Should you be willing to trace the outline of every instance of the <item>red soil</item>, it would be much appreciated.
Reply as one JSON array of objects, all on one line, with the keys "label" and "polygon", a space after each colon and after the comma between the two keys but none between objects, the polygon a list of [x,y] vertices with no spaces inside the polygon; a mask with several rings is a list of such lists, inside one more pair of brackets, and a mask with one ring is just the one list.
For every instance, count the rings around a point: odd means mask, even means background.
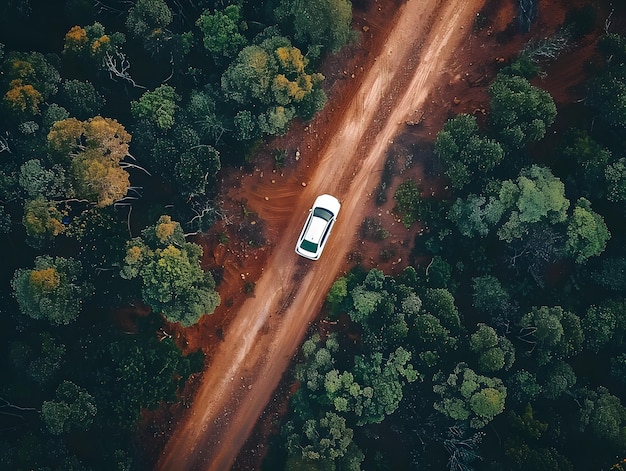
[{"label": "red soil", "polygon": [[[280,382],[306,332],[318,316],[325,294],[333,281],[360,260],[366,268],[376,267],[392,275],[407,266],[415,235],[424,228],[417,223],[408,231],[393,214],[393,194],[398,184],[410,177],[418,182],[424,197],[440,197],[446,195],[446,179],[425,170],[424,162],[431,157],[432,141],[447,119],[462,112],[483,116],[489,102],[486,88],[504,62],[511,61],[530,38],[550,35],[562,23],[569,0],[541,0],[539,18],[530,35],[514,34],[510,28],[516,12],[514,0],[434,0],[410,1],[381,0],[355,3],[354,28],[361,32],[361,41],[330,58],[323,65],[329,99],[326,109],[309,123],[295,122],[287,135],[267,143],[252,159],[253,171],[225,171],[220,182],[225,219],[208,233],[194,239],[205,248],[204,267],[220,274],[221,307],[189,329],[169,328],[185,353],[202,349],[207,355],[205,371],[189,383],[179,403],[146,416],[141,435],[152,444],[150,452],[160,454],[157,469],[258,469],[273,421],[281,414],[291,385]],[[307,210],[317,193],[330,192],[339,197],[343,205],[334,233],[321,260],[313,263],[297,258],[292,249]],[[537,85],[547,88],[561,105],[581,99],[579,84],[584,61],[593,53],[594,37],[587,38],[547,69],[547,77]],[[387,203],[377,207],[373,198],[387,154],[397,156],[397,172],[387,192]],[[355,236],[365,216],[379,220],[390,235],[382,241],[361,240]],[[277,170],[271,153],[278,148],[288,152],[284,167]],[[474,20],[480,9],[487,23],[475,30]],[[402,165],[411,154],[412,166]],[[260,247],[249,244],[262,239]],[[405,124],[419,119],[418,125]]]}]

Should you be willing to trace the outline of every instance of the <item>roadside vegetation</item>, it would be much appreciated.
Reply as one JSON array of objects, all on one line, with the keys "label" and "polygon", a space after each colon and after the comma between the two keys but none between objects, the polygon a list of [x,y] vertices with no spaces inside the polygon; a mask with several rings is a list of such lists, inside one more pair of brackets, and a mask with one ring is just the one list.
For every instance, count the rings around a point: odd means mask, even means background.
[{"label": "roadside vegetation", "polygon": [[[626,456],[626,390],[624,361],[626,356],[626,253],[624,217],[626,213],[624,158],[626,37],[608,28],[600,39],[585,83],[587,99],[560,109],[537,79],[551,59],[589,32],[595,10],[590,5],[572,12],[556,36],[525,48],[514,63],[502,68],[489,87],[490,111],[484,119],[462,113],[450,119],[436,137],[431,157],[450,182],[451,196],[445,200],[423,193],[415,181],[406,178],[394,193],[396,215],[407,228],[422,221],[430,230],[416,235],[411,265],[396,277],[358,266],[335,282],[327,297],[324,322],[303,344],[293,380],[299,385],[290,402],[291,410],[266,461],[266,469],[290,469],[551,470],[623,469]],[[374,230],[364,221],[362,237]]]},{"label": "roadside vegetation", "polygon": [[[209,228],[225,214],[216,202],[216,176],[220,168],[245,165],[245,157],[265,139],[285,133],[294,118],[308,120],[325,105],[324,77],[318,70],[321,59],[356,38],[350,26],[353,11],[347,0],[297,2],[289,0],[254,2],[244,0],[181,2],[175,0],[33,1],[1,2],[0,17],[0,226],[5,248],[0,332],[3,376],[0,385],[0,469],[107,470],[147,469],[145,446],[136,439],[142,411],[185,399],[181,395],[189,377],[203,368],[202,352],[182,356],[172,336],[172,324],[191,327],[221,303],[216,287],[220,275],[202,271],[202,247],[188,238]],[[248,240],[264,243],[260,222]]]}]

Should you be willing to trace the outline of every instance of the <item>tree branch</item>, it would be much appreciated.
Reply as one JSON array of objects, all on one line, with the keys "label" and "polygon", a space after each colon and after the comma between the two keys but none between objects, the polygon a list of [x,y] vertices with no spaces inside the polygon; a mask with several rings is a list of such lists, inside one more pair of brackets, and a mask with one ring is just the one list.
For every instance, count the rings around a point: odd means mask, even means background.
[{"label": "tree branch", "polygon": [[132,84],[136,88],[147,89],[147,88],[136,83],[129,74],[130,63],[123,52],[116,50],[114,58],[108,51],[103,60],[103,68],[109,72],[110,78],[115,81],[115,77],[117,77],[127,81]]}]

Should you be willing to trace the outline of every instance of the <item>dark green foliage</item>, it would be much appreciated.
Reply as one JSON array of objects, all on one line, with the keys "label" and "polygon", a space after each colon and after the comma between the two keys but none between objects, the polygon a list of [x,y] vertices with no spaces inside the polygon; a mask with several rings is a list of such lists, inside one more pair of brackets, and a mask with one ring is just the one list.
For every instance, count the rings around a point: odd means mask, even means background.
[{"label": "dark green foliage", "polygon": [[483,237],[487,236],[491,228],[498,223],[504,212],[504,206],[501,201],[493,197],[487,198],[481,195],[469,194],[465,200],[458,198],[450,208],[448,214],[448,218],[455,223],[463,236],[468,237],[473,237],[478,236]]},{"label": "dark green foliage", "polygon": [[509,308],[510,297],[497,278],[491,275],[487,275],[479,277],[473,278],[472,282],[473,294],[473,305],[477,310],[492,314],[500,313]]},{"label": "dark green foliage", "polygon": [[435,154],[442,159],[447,168],[446,173],[450,179],[451,186],[456,189],[461,189],[472,181],[490,171],[503,160],[504,152],[499,143],[491,139],[480,137],[476,118],[470,115],[461,114],[446,123],[442,131],[438,133],[435,145]]},{"label": "dark green foliage", "polygon": [[542,391],[542,387],[538,382],[535,374],[523,369],[520,369],[513,374],[506,383],[509,397],[518,404],[522,404],[533,401]]},{"label": "dark green foliage", "polygon": [[134,118],[138,120],[147,120],[153,122],[159,129],[168,130],[174,125],[175,115],[178,108],[177,102],[180,101],[180,97],[176,92],[174,88],[168,85],[161,85],[153,91],[148,91],[143,94],[138,101],[131,102],[131,112]]},{"label": "dark green foliage", "polygon": [[159,341],[154,331],[149,331],[149,337],[143,336],[118,337],[105,344],[100,344],[90,360],[99,363],[106,358],[111,359],[106,367],[99,367],[91,376],[91,381],[102,386],[93,390],[103,415],[102,421],[113,426],[118,425],[129,431],[133,430],[143,408],[153,409],[162,401],[176,401],[176,393],[190,374],[201,367],[201,358],[199,354],[183,357],[171,338]]},{"label": "dark green foliage", "polygon": [[620,158],[605,168],[606,190],[606,196],[609,201],[622,203],[626,202],[626,158]]},{"label": "dark green foliage", "polygon": [[216,9],[212,14],[208,9],[203,12],[196,22],[203,34],[203,43],[206,50],[213,55],[218,57],[223,56],[229,58],[234,58],[241,48],[246,45],[246,39],[240,32],[246,26],[241,17],[241,7],[238,5],[228,5],[221,11]]},{"label": "dark green foliage", "polygon": [[580,198],[577,202],[567,226],[567,238],[565,242],[565,251],[575,259],[576,263],[582,263],[591,257],[596,256],[603,252],[611,235],[606,225],[602,216],[594,212],[591,208],[591,204],[586,198]]},{"label": "dark green foliage", "polygon": [[178,322],[184,326],[195,324],[203,314],[211,314],[220,302],[219,294],[215,290],[215,283],[211,274],[203,272],[200,263],[202,248],[197,244],[185,242],[183,233],[179,223],[172,221],[169,216],[161,216],[155,226],[145,229],[142,233],[142,237],[133,239],[128,242],[126,255],[121,272],[122,279],[140,278],[142,298],[155,311],[162,314],[171,322]]},{"label": "dark green foliage", "polygon": [[608,443],[615,452],[622,454],[626,451],[626,409],[621,403],[620,399],[611,393],[604,387],[600,387],[595,391],[584,391],[585,395],[584,401],[580,413],[580,420],[581,428],[589,430],[594,438],[601,442]]},{"label": "dark green foliage", "polygon": [[320,45],[334,53],[354,37],[354,33],[351,28],[352,10],[350,0],[314,0],[306,2],[300,2],[296,0],[280,0],[279,5],[275,12],[277,19],[283,24],[293,28],[296,40],[300,43],[315,45]]},{"label": "dark green foliage", "polygon": [[602,349],[621,346],[626,332],[626,327],[625,306],[623,300],[617,299],[611,299],[602,302],[598,305],[593,305],[588,308],[585,316],[583,317],[582,324],[585,334],[586,348],[597,353]]},{"label": "dark green foliage", "polygon": [[67,190],[66,185],[68,185],[66,172],[61,165],[55,165],[50,168],[45,168],[40,160],[36,159],[32,159],[25,162],[20,168],[18,180],[20,185],[25,191],[30,199],[43,198],[59,198],[67,194]]},{"label": "dark green foliage", "polygon": [[535,307],[521,318],[519,339],[527,343],[531,347],[526,353],[536,358],[538,365],[545,365],[556,359],[567,359],[581,350],[584,339],[584,335],[579,317],[559,306],[553,307],[541,306],[543,307]]},{"label": "dark green foliage", "polygon": [[522,52],[511,64],[503,68],[499,73],[511,76],[518,76],[530,80],[536,77],[541,70],[541,68],[535,59],[530,54]]},{"label": "dark green foliage", "polygon": [[136,38],[146,40],[152,35],[156,35],[161,34],[162,30],[170,25],[174,16],[164,0],[138,0],[130,9],[126,21],[126,27],[130,34]]},{"label": "dark green foliage", "polygon": [[609,171],[607,167],[611,158],[611,152],[593,139],[587,132],[576,129],[572,129],[567,131],[563,139],[562,151],[562,157],[573,171],[576,181],[576,185],[583,195],[589,198],[594,198],[602,197],[605,190],[605,172]]},{"label": "dark green foliage", "polygon": [[494,378],[478,375],[464,363],[459,363],[449,375],[438,373],[433,379],[433,390],[441,399],[433,405],[436,410],[456,421],[463,422],[468,421],[471,427],[477,429],[483,428],[496,416],[504,411],[504,405],[507,393],[507,389],[499,378]]},{"label": "dark green foliage", "polygon": [[180,159],[174,167],[176,180],[180,187],[182,192],[190,195],[199,194],[204,194],[211,178],[215,176],[221,167],[219,152],[214,148],[208,145],[197,145],[182,153]]},{"label": "dark green foliage", "polygon": [[91,290],[83,278],[81,263],[77,260],[58,257],[40,256],[35,259],[35,267],[31,269],[19,269],[15,272],[11,284],[14,294],[23,313],[35,319],[46,319],[52,324],[67,324],[75,320],[81,311],[83,302]]},{"label": "dark green foliage", "polygon": [[491,98],[491,106],[490,125],[502,145],[509,151],[520,149],[529,143],[535,142],[544,137],[547,130],[553,123],[557,113],[555,104],[551,96],[545,91],[533,86],[523,77],[500,74],[490,86],[489,91]]},{"label": "dark green foliage", "polygon": [[44,331],[39,334],[33,336],[28,342],[16,341],[11,342],[9,349],[12,363],[17,370],[26,373],[28,377],[40,385],[44,384],[51,380],[59,370],[65,361],[66,346],[53,337],[50,333]]},{"label": "dark green foliage", "polygon": [[484,324],[479,324],[477,331],[470,336],[470,348],[478,357],[477,361],[478,371],[487,373],[498,371],[502,369],[506,370],[510,369],[515,359],[515,350],[511,341],[503,337],[498,336],[495,330],[491,327]]},{"label": "dark green foliage", "polygon": [[606,69],[594,79],[590,87],[589,103],[597,114],[600,117],[610,126],[617,129],[624,129],[626,120],[626,106],[624,103],[624,97],[626,97],[626,68],[622,65],[616,65]]},{"label": "dark green foliage", "polygon": [[88,81],[83,82],[78,80],[64,80],[61,85],[60,95],[61,105],[74,117],[80,120],[85,120],[99,114],[106,101],[101,94],[97,92],[93,84]]},{"label": "dark green foliage", "polygon": [[364,456],[352,441],[354,433],[352,429],[348,427],[344,418],[332,412],[327,412],[321,419],[310,419],[303,423],[301,430],[297,430],[294,425],[290,423],[286,425],[286,447],[290,455],[290,458],[285,469],[299,470],[304,469],[334,469],[337,464],[342,469],[359,469]]},{"label": "dark green foliage", "polygon": [[325,104],[325,95],[320,86],[324,78],[321,73],[309,73],[308,68],[308,59],[283,36],[275,36],[264,40],[259,44],[254,44],[243,48],[221,77],[221,89],[227,99],[232,101],[239,109],[235,118],[235,124],[243,139],[251,139],[257,136],[257,132],[266,135],[280,135],[284,133],[292,119],[298,114],[307,120]]},{"label": "dark green foliage", "polygon": [[411,383],[418,378],[418,374],[410,363],[411,353],[400,347],[396,351],[389,355],[389,359],[384,362],[381,353],[376,353],[367,358],[356,356],[353,372],[340,372],[334,369],[325,374],[324,385],[327,399],[337,412],[356,416],[356,424],[360,426],[369,423],[381,423],[385,417],[396,411],[403,396],[402,391],[405,382]]},{"label": "dark green foliage", "polygon": [[70,381],[63,381],[56,390],[56,400],[52,401],[45,401],[42,405],[42,418],[48,429],[54,435],[58,435],[62,433],[71,431],[73,429],[88,430],[93,422],[97,409],[94,399],[88,392]]},{"label": "dark green foliage", "polygon": [[394,200],[397,202],[394,210],[402,219],[403,224],[408,228],[420,218],[420,213],[421,193],[419,188],[415,182],[409,179],[399,185],[394,195]]},{"label": "dark green foliage", "polygon": [[557,360],[539,369],[537,379],[541,387],[541,394],[550,400],[556,400],[564,393],[570,391],[572,387],[576,384],[577,379],[573,369],[569,364],[563,361]]}]

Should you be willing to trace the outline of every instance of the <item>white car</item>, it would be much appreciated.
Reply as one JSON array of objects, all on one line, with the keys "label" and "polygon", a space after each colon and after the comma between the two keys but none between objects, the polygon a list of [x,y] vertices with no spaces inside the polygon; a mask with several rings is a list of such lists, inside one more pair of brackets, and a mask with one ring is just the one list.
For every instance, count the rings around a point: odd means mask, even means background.
[{"label": "white car", "polygon": [[341,206],[338,200],[332,196],[327,194],[323,194],[317,197],[311,209],[300,235],[295,249],[296,253],[306,258],[313,260],[319,259],[326,243]]}]

